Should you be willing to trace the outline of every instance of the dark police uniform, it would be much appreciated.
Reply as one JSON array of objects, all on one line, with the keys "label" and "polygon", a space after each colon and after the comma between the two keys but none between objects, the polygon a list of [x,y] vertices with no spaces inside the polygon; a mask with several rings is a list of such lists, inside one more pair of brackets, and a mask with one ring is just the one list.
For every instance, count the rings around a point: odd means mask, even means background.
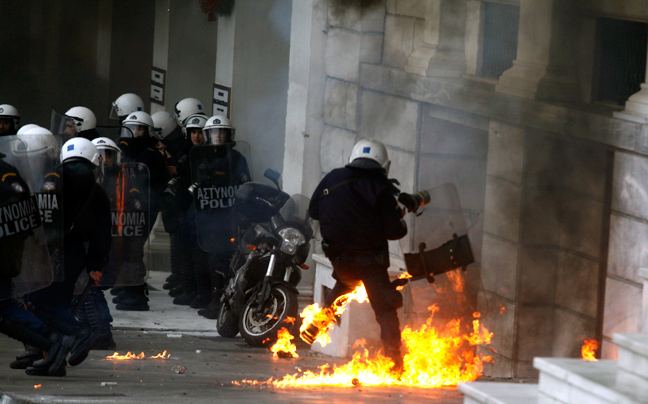
[{"label": "dark police uniform", "polygon": [[29,298],[35,308],[37,316],[45,320],[53,321],[55,326],[65,333],[70,335],[78,331],[78,325],[70,310],[76,282],[84,269],[88,271],[101,271],[108,257],[111,246],[111,231],[110,208],[108,197],[102,187],[96,183],[94,175],[94,165],[84,158],[68,160],[54,169],[55,175],[47,175],[51,179],[59,179],[54,185],[54,193],[62,188],[64,217],[64,279],[36,292],[32,293]]},{"label": "dark police uniform", "polygon": [[381,168],[360,168],[350,165],[332,171],[324,177],[314,192],[309,209],[310,216],[320,222],[320,227],[326,254],[333,264],[333,276],[337,282],[325,300],[329,307],[337,297],[352,291],[362,282],[366,289],[370,303],[381,328],[381,337],[386,355],[392,358],[397,366],[402,367],[402,358],[400,353],[401,337],[397,309],[403,305],[402,296],[391,283],[387,271],[389,264],[388,241],[403,238],[408,231],[402,219],[403,214],[394,196],[394,188]]}]

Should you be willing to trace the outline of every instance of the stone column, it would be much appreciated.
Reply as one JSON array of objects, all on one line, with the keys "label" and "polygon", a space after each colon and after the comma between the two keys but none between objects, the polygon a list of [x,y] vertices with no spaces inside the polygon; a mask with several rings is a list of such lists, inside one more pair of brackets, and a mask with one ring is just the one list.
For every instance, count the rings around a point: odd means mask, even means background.
[{"label": "stone column", "polygon": [[423,41],[411,54],[405,67],[405,72],[425,76],[460,77],[464,71],[464,40],[466,25],[466,2],[454,0],[427,0],[425,10],[425,23],[423,31]]},{"label": "stone column", "polygon": [[476,76],[482,62],[483,42],[483,28],[482,28],[484,17],[483,7],[483,2],[478,0],[469,0],[467,4],[466,29],[465,40],[466,75]]},{"label": "stone column", "polygon": [[[283,181],[284,191],[290,194],[299,193],[308,194],[313,191],[320,179],[319,164],[319,137],[323,127],[322,112],[325,79],[324,66],[324,48],[326,41],[326,5],[322,0],[306,0],[293,3],[291,26],[286,126],[285,147],[283,170]],[[305,184],[310,184],[311,189],[304,189]]]},{"label": "stone column", "polygon": [[578,99],[579,84],[574,71],[573,58],[575,53],[572,44],[566,43],[565,38],[576,38],[577,28],[570,5],[571,1],[559,0],[521,0],[517,55],[512,68],[503,73],[495,90],[510,95],[532,99],[574,101]]}]

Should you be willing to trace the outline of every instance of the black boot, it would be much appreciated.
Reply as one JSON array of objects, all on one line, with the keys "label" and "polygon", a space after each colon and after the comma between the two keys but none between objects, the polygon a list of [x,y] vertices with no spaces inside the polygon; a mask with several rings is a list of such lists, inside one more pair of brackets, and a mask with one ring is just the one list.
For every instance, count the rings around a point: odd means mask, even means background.
[{"label": "black boot", "polygon": [[130,311],[149,311],[148,299],[145,295],[149,294],[145,284],[142,285],[127,287],[128,296],[119,302],[116,307],[117,310]]},{"label": "black boot", "polygon": [[10,368],[15,369],[25,369],[30,366],[32,366],[33,362],[38,360],[43,359],[43,351],[37,348],[26,346],[26,351],[22,354],[16,357],[16,359],[10,363]]},{"label": "black boot", "polygon": [[212,288],[211,298],[210,302],[206,308],[198,311],[198,314],[208,319],[217,319],[220,311],[222,292],[225,285],[225,279],[223,274],[214,270],[211,272]]},{"label": "black boot", "polygon": [[194,258],[192,254],[192,248],[184,246],[182,248],[183,253],[182,258],[182,285],[183,293],[174,299],[173,303],[177,305],[190,305],[197,295],[196,285],[197,283],[197,279],[194,264]]},{"label": "black boot", "polygon": [[31,366],[26,368],[26,374],[30,375],[47,376],[65,376],[66,357],[74,345],[76,338],[74,335],[62,335],[56,332],[51,335],[52,345],[45,355],[44,359],[35,361]]},{"label": "black boot", "polygon": [[180,238],[178,233],[169,233],[170,241],[170,260],[171,274],[166,278],[166,282],[163,286],[163,289],[167,290],[171,290],[181,285],[182,283],[181,269],[182,261],[182,254],[181,243]]},{"label": "black boot", "polygon": [[25,374],[33,376],[50,376],[61,377],[66,376],[66,367],[67,363],[64,361],[58,368],[51,372],[49,367],[40,365],[39,366],[35,365],[30,366],[25,369]]},{"label": "black boot", "polygon": [[195,272],[196,274],[196,288],[197,294],[193,301],[190,303],[190,307],[196,309],[203,309],[207,307],[211,301],[212,281],[208,264],[207,253],[201,250],[197,246],[193,250]]}]

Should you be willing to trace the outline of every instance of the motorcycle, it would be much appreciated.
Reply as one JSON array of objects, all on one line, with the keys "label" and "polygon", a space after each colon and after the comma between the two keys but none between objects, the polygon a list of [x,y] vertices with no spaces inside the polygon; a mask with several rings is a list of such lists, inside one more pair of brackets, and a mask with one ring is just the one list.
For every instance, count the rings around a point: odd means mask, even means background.
[{"label": "motorcycle", "polygon": [[251,346],[267,346],[276,342],[278,330],[283,327],[289,328],[298,314],[298,285],[301,279],[301,269],[309,268],[304,264],[310,252],[310,242],[314,234],[312,222],[308,214],[309,198],[302,195],[290,196],[281,190],[278,180],[281,174],[269,169],[263,174],[274,183],[276,187],[258,182],[249,182],[241,185],[235,194],[234,210],[239,222],[236,240],[237,247],[230,265],[231,270],[226,280],[226,285],[221,298],[221,307],[217,322],[217,330],[221,336],[231,338],[240,332],[244,340]]}]

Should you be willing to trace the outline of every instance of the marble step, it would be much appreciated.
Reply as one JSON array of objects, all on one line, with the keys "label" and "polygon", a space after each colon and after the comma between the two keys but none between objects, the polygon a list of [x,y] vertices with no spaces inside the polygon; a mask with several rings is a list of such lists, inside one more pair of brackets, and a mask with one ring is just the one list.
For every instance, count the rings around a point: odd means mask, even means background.
[{"label": "marble step", "polygon": [[564,358],[534,358],[534,367],[540,371],[538,391],[540,403],[563,404],[644,404],[648,403],[648,382],[642,383],[635,380],[629,382],[623,378],[617,378],[618,366],[616,361],[606,360],[595,362],[588,362],[580,359]]},{"label": "marble step", "polygon": [[538,392],[538,384],[532,384],[506,383],[486,382],[473,382],[458,385],[459,390],[464,394],[464,404],[535,404],[539,403]]},{"label": "marble step", "polygon": [[644,334],[613,334],[613,341],[618,347],[618,365],[617,382],[627,384],[637,384],[638,388],[642,386],[648,385],[648,335]]}]

